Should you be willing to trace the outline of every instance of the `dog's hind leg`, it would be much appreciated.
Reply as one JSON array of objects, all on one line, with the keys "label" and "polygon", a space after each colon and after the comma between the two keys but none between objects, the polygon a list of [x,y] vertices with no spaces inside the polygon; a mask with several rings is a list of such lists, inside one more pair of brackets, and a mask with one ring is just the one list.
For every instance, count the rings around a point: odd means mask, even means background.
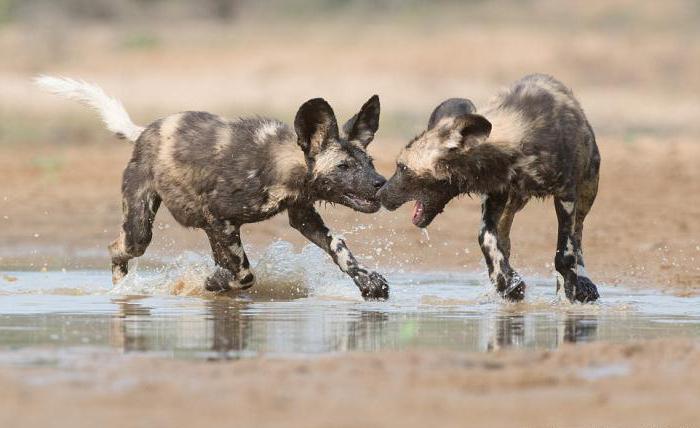
[{"label": "dog's hind leg", "polygon": [[579,191],[577,199],[576,222],[574,235],[577,251],[577,293],[585,297],[585,301],[595,301],[599,296],[596,285],[592,281],[586,272],[583,254],[582,238],[584,221],[592,206],[597,194],[598,186],[598,172],[596,167],[594,173],[591,177],[586,179],[579,187]]},{"label": "dog's hind leg", "polygon": [[205,230],[210,242],[217,270],[205,281],[205,288],[209,291],[225,291],[233,289],[241,290],[251,288],[255,283],[255,277],[250,268],[250,264],[241,242],[240,235],[240,228],[227,221],[213,221]]},{"label": "dog's hind leg", "polygon": [[343,239],[333,235],[325,225],[321,217],[312,206],[291,207],[288,210],[290,225],[301,232],[304,236],[329,254],[338,267],[351,277],[360,290],[362,295],[366,299],[388,299],[389,289],[386,281],[380,274],[368,270],[357,261],[346,245]]},{"label": "dog's hind leg", "polygon": [[576,235],[579,228],[577,221],[582,216],[578,212],[578,198],[574,195],[565,197],[555,197],[554,203],[558,221],[558,230],[557,249],[555,257],[555,267],[559,275],[557,283],[557,291],[561,288],[562,282],[567,299],[571,301],[587,302],[596,300],[599,296],[596,288],[591,282],[579,281],[577,259],[581,253],[579,240]]},{"label": "dog's hind leg", "polygon": [[124,172],[122,187],[122,199],[123,221],[119,237],[109,245],[112,264],[112,280],[115,284],[123,278],[128,272],[128,261],[133,258],[141,256],[151,242],[153,221],[162,200],[153,189],[147,174],[136,162],[131,161]]},{"label": "dog's hind leg", "polygon": [[[508,256],[510,248],[508,236],[513,215],[517,212],[516,208],[518,204],[514,202],[507,212],[509,197],[508,193],[493,193],[486,195],[482,195],[482,221],[479,236],[479,243],[487,265],[490,279],[501,296],[510,300],[518,301],[523,299],[526,285],[517,273],[510,266]],[[501,222],[503,222],[503,233],[499,230]]]}]

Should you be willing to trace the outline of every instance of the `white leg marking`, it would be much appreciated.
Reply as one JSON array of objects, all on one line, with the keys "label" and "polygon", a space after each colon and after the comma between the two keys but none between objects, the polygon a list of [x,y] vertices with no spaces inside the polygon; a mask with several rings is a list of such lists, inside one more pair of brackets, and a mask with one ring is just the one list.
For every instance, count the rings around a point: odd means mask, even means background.
[{"label": "white leg marking", "polygon": [[343,240],[337,237],[333,236],[332,237],[330,246],[332,251],[336,254],[337,262],[338,265],[344,272],[348,270],[350,261],[350,253],[345,245]]},{"label": "white leg marking", "polygon": [[235,244],[230,246],[229,245],[229,250],[232,254],[233,255],[237,257],[242,261],[244,256],[244,252],[243,247]]},{"label": "white leg marking", "polygon": [[237,231],[237,227],[231,224],[229,220],[225,221],[225,226],[223,231],[225,235],[230,235],[236,232]]},{"label": "white leg marking", "polygon": [[590,279],[587,272],[586,271],[584,266],[580,264],[578,264],[578,276],[585,277]]},{"label": "white leg marking", "polygon": [[483,239],[483,244],[488,251],[489,258],[492,260],[493,271],[490,278],[494,281],[497,279],[497,275],[500,273],[502,274],[501,269],[501,263],[504,259],[503,255],[499,250],[497,244],[497,239],[496,235],[488,231],[485,231]]},{"label": "white leg marking", "polygon": [[570,201],[562,201],[560,202],[562,207],[568,214],[572,214],[574,209],[574,202]]}]

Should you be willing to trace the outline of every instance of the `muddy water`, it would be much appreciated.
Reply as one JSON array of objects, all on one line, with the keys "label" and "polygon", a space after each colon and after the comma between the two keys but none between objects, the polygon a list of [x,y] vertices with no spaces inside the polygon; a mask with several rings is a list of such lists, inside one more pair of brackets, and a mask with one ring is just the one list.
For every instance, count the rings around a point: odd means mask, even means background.
[{"label": "muddy water", "polygon": [[487,351],[503,347],[554,348],[566,342],[614,341],[671,336],[700,337],[700,298],[666,295],[653,290],[629,290],[622,287],[601,286],[602,300],[597,304],[573,305],[562,302],[555,296],[553,279],[531,278],[525,303],[507,305],[494,296],[483,275],[446,273],[396,273],[387,275],[393,290],[390,302],[363,302],[351,282],[344,277],[320,254],[311,249],[295,255],[284,242],[270,248],[257,264],[259,282],[254,291],[226,296],[212,296],[201,292],[201,282],[213,267],[206,257],[187,254],[162,270],[150,271],[135,269],[120,286],[112,287],[108,271],[29,272],[3,272],[0,276],[0,364],[52,364],[97,353],[140,353],[179,358],[212,359],[246,357],[260,355],[286,356],[389,349],[394,350],[424,347],[471,351]]}]

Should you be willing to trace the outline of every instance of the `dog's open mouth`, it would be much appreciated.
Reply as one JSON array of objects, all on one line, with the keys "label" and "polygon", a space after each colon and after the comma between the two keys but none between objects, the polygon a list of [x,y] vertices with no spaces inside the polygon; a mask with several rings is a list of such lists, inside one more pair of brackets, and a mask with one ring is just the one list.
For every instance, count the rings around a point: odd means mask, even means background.
[{"label": "dog's open mouth", "polygon": [[420,200],[416,200],[412,216],[412,221],[414,225],[419,226],[424,222],[425,218],[425,206]]},{"label": "dog's open mouth", "polygon": [[366,213],[372,213],[376,212],[380,209],[381,205],[378,200],[365,198],[357,195],[351,194],[346,194],[342,196],[343,201],[342,203],[347,206],[358,211]]},{"label": "dog's open mouth", "polygon": [[444,203],[435,204],[435,202],[431,201],[425,202],[419,199],[415,201],[415,203],[412,215],[412,223],[419,228],[424,228],[431,224],[437,215],[443,212]]}]

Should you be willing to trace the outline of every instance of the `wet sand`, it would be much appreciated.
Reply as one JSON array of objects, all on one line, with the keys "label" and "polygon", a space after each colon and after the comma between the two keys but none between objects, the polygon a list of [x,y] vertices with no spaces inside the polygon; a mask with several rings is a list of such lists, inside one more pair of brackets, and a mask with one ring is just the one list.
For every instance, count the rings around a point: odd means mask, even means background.
[{"label": "wet sand", "polygon": [[470,354],[429,351],[393,353],[349,354],[311,359],[278,360],[263,357],[233,362],[197,363],[133,357],[115,358],[95,356],[72,367],[44,368],[0,368],[0,425],[10,427],[50,426],[79,428],[86,427],[207,426],[211,425],[317,427],[395,426],[422,427],[437,424],[442,427],[486,426],[493,427],[638,427],[642,426],[695,427],[700,416],[697,392],[700,388],[700,348],[697,343],[678,340],[661,340],[631,344],[589,344],[563,347],[553,352],[500,351],[489,354]]}]

